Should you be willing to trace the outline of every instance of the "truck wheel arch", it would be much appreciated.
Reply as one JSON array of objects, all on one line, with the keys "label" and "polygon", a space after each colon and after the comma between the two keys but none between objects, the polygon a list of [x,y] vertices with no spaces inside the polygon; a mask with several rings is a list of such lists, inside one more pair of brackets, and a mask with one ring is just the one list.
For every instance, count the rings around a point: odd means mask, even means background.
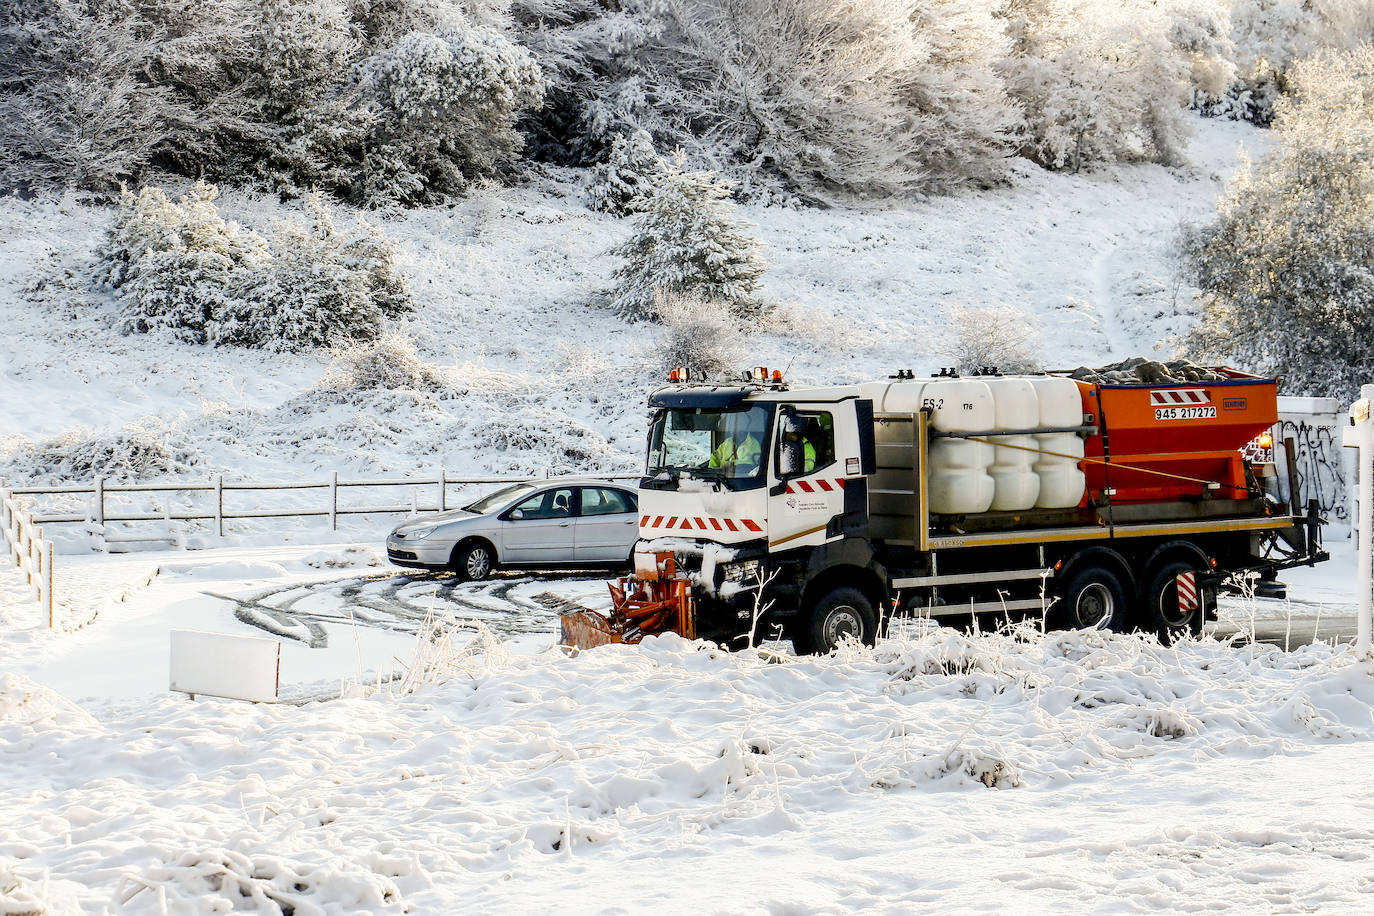
[{"label": "truck wheel arch", "polygon": [[846,564],[836,564],[825,568],[813,576],[809,576],[802,592],[798,619],[804,619],[808,609],[818,600],[836,588],[849,587],[857,589],[869,599],[879,619],[880,628],[887,615],[887,598],[886,577],[881,569],[876,570],[871,566],[861,566]]},{"label": "truck wheel arch", "polygon": [[1067,582],[1080,570],[1088,566],[1100,566],[1108,569],[1118,576],[1128,595],[1135,595],[1139,593],[1139,578],[1128,560],[1120,553],[1110,548],[1099,546],[1092,546],[1070,555],[1056,571],[1055,578],[1057,596],[1059,585]]},{"label": "truck wheel arch", "polygon": [[1142,574],[1140,578],[1142,586],[1153,578],[1154,573],[1168,563],[1179,561],[1194,562],[1200,570],[1207,570],[1211,568],[1211,560],[1207,553],[1195,542],[1183,539],[1176,539],[1164,543],[1155,548],[1141,569]]}]

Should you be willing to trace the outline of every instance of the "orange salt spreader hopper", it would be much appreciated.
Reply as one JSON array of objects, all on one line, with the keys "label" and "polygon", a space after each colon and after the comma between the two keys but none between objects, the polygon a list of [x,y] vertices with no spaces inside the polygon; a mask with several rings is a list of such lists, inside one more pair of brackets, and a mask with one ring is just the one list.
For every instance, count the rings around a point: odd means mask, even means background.
[{"label": "orange salt spreader hopper", "polygon": [[1078,382],[1085,415],[1096,416],[1101,434],[1085,441],[1086,500],[1106,491],[1113,503],[1143,503],[1202,497],[1244,499],[1248,489],[1241,448],[1277,422],[1277,381],[1219,367],[1228,380],[1207,382],[1114,384]]}]

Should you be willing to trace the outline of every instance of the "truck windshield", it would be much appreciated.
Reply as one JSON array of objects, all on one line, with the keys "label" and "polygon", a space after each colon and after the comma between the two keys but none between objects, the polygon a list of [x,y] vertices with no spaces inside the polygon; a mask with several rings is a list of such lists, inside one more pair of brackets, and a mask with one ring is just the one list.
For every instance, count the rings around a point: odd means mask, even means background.
[{"label": "truck windshield", "polygon": [[773,408],[770,404],[743,404],[733,408],[673,408],[661,410],[654,419],[651,431],[647,472],[650,477],[663,473],[685,473],[691,476],[739,481],[762,480],[766,445],[768,441]]}]

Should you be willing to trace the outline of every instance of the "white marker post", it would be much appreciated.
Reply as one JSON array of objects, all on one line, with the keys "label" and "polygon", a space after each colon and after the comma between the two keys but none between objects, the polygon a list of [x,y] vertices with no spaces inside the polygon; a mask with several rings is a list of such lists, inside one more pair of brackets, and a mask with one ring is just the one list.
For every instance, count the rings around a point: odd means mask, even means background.
[{"label": "white marker post", "polygon": [[1371,404],[1374,400],[1374,385],[1364,385],[1361,390],[1362,397],[1350,407],[1351,426],[1346,428],[1343,445],[1358,448],[1358,537],[1357,551],[1358,623],[1356,649],[1358,658],[1366,659],[1370,657],[1371,641],[1371,592],[1372,584],[1371,563],[1374,547],[1374,484],[1374,422],[1370,422]]}]

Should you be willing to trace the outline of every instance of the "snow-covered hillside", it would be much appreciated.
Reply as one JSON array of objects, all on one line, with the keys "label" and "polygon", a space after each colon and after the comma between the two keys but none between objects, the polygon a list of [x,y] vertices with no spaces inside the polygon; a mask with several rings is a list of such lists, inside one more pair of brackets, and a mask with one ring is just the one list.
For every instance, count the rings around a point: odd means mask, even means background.
[{"label": "snow-covered hillside", "polygon": [[[640,462],[645,396],[664,379],[656,352],[662,328],[627,323],[599,304],[618,260],[609,252],[628,232],[627,222],[589,211],[573,171],[516,188],[484,191],[450,206],[399,212],[380,224],[398,243],[418,307],[395,327],[426,361],[443,369],[444,385],[424,390],[355,390],[320,384],[330,361],[327,353],[279,354],[189,345],[158,335],[120,336],[114,301],[82,288],[82,265],[113,218],[111,210],[68,201],[0,201],[0,309],[8,330],[0,341],[0,449],[14,479],[85,475],[68,458],[79,445],[120,435],[153,445],[144,476],[225,474],[292,478],[323,470],[406,473],[443,466],[458,472],[633,471]],[[1268,137],[1246,123],[1202,120],[1186,167],[1118,166],[1078,175],[1046,172],[1019,161],[1011,187],[862,211],[742,207],[765,247],[764,297],[777,307],[761,326],[741,329],[740,364],[784,367],[800,383],[844,382],[884,375],[900,367],[927,373],[951,362],[949,310],[970,305],[1005,305],[1021,311],[1039,328],[1046,368],[1099,364],[1136,354],[1163,355],[1194,314],[1192,290],[1178,281],[1171,246],[1179,223],[1207,218],[1242,149],[1262,150]],[[298,208],[228,190],[219,201],[224,215],[257,229]],[[61,434],[73,434],[55,448],[39,447]]]}]

